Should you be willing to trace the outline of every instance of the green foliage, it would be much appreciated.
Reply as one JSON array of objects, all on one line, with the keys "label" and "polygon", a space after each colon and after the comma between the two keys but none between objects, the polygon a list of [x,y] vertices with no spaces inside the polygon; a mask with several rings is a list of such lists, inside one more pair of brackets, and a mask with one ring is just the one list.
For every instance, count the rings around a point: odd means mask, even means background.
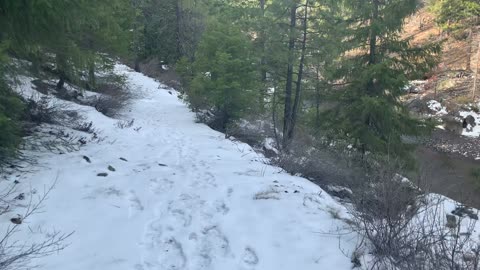
[{"label": "green foliage", "polygon": [[164,0],[158,1],[150,1],[143,13],[145,17],[145,26],[144,30],[145,36],[145,55],[157,56],[159,60],[168,63],[174,63],[179,59],[180,55],[178,41],[178,20],[177,16],[178,0]]},{"label": "green foliage", "polygon": [[331,95],[339,106],[325,115],[330,120],[325,126],[335,134],[341,134],[359,149],[365,153],[370,152],[408,159],[412,146],[404,142],[404,136],[415,136],[427,132],[432,126],[428,123],[413,119],[402,105],[400,98],[403,93],[402,89],[407,83],[409,78],[416,78],[436,64],[435,54],[439,52],[439,47],[434,45],[424,48],[411,48],[408,40],[402,40],[399,35],[404,19],[416,11],[416,0],[396,0],[387,2],[369,1],[346,1],[350,12],[349,17],[357,19],[350,26],[352,33],[345,38],[355,52],[344,57],[340,68],[337,72],[338,78],[347,81],[347,85],[342,93]]},{"label": "green foliage", "polygon": [[[55,69],[50,71],[59,76],[60,80],[80,81],[87,72],[89,75],[89,80],[94,81],[95,70],[100,67],[107,67],[110,56],[124,56],[128,51],[131,35],[131,22],[133,15],[130,0],[106,0],[102,1],[90,0],[5,0],[0,2],[0,59],[2,67],[9,64],[8,54],[15,57],[32,61],[36,69],[45,64],[55,63]],[[21,140],[21,132],[20,118],[24,112],[24,107],[20,99],[15,95],[4,81],[5,74],[2,69],[0,73],[0,157],[4,157],[15,152],[15,148]],[[8,76],[16,76],[9,73]]]},{"label": "green foliage", "polygon": [[[189,81],[188,98],[193,108],[197,110],[211,110],[221,117],[221,124],[223,128],[231,121],[237,119],[246,113],[256,109],[256,99],[257,76],[253,57],[251,53],[251,47],[250,40],[235,26],[226,22],[220,22],[212,20],[208,25],[198,47],[195,61],[192,63],[190,72],[186,65],[185,59],[178,65],[183,74],[185,79]],[[189,72],[191,77],[185,77]]]},{"label": "green foliage", "polygon": [[447,30],[452,30],[464,28],[469,26],[469,23],[464,20],[480,15],[480,2],[476,0],[431,0],[429,4],[429,8],[436,16],[436,21],[438,25]]},{"label": "green foliage", "polygon": [[108,0],[104,1],[86,0],[39,0],[25,1],[7,0],[0,3],[0,39],[10,44],[9,51],[20,57],[39,62],[50,61],[51,55],[55,56],[56,67],[59,74],[71,80],[79,78],[84,70],[88,70],[92,64],[106,57],[98,52],[120,55],[125,55],[130,42],[131,8],[129,0]]},{"label": "green foliage", "polygon": [[24,105],[20,99],[14,94],[10,90],[4,81],[0,79],[0,165],[4,159],[14,154],[18,145],[21,141],[21,129],[19,122],[23,114]]}]

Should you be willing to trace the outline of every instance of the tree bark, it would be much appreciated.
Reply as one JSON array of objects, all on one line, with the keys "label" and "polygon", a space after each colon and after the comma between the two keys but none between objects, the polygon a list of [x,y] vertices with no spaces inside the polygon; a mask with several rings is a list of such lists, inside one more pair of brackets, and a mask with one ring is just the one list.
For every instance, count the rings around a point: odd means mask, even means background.
[{"label": "tree bark", "polygon": [[320,64],[318,64],[317,63],[315,72],[316,74],[315,93],[316,114],[315,121],[316,126],[319,127],[320,125],[320,100],[321,102],[320,95]]},{"label": "tree bark", "polygon": [[176,31],[175,35],[176,41],[176,60],[180,59],[181,55],[181,44],[180,40],[181,40],[180,36],[181,22],[181,12],[180,1],[176,1],[175,11],[176,13]]},{"label": "tree bark", "polygon": [[134,70],[137,72],[141,72],[140,64],[140,60],[138,56],[137,57],[135,60],[134,66]]},{"label": "tree bark", "polygon": [[[377,34],[375,28],[376,27],[371,27],[370,38],[369,58],[369,65],[375,64],[376,62],[376,48]],[[373,2],[373,11],[371,23],[372,25],[375,24],[378,18],[379,9],[378,2],[379,1],[375,0]]]},{"label": "tree bark", "polygon": [[65,82],[65,76],[63,71],[61,71],[59,76],[59,80],[56,86],[56,89],[59,90],[63,89]]},{"label": "tree bark", "polygon": [[95,68],[95,61],[93,60],[92,59],[92,63],[89,64],[88,79],[88,85],[90,89],[95,89],[96,85]]},{"label": "tree bark", "polygon": [[292,110],[292,99],[293,77],[293,69],[294,59],[295,41],[296,37],[295,36],[297,6],[294,2],[290,8],[290,21],[289,32],[288,55],[287,74],[286,79],[284,113],[284,119],[283,134],[282,145],[284,149],[288,147],[289,141],[289,131],[291,127],[293,119]]},{"label": "tree bark", "polygon": [[308,16],[309,0],[306,0],[305,5],[304,17],[303,19],[302,26],[303,26],[301,55],[300,60],[297,78],[296,85],[295,94],[295,98],[292,113],[292,121],[288,135],[288,140],[292,140],[294,136],[294,133],[297,120],[298,112],[301,106],[300,100],[301,102],[301,91],[305,59],[306,49],[307,36],[308,22]]},{"label": "tree bark", "polygon": [[[377,32],[375,29],[375,25],[373,25],[377,22],[379,14],[379,5],[378,0],[373,0],[373,7],[372,16],[370,24],[369,53],[369,60],[368,65],[374,65],[377,61]],[[372,95],[374,94],[375,90],[375,83],[373,79],[370,79],[367,84],[367,88],[366,90],[367,94]],[[371,123],[365,123],[368,125]]]},{"label": "tree bark", "polygon": [[267,94],[267,80],[266,57],[266,34],[263,27],[264,20],[263,20],[265,16],[265,0],[259,0],[261,15],[262,20],[261,21],[262,24],[259,32],[260,44],[261,48],[260,71],[260,77],[262,84],[259,97],[259,102],[261,111],[264,112],[265,106],[265,97]]},{"label": "tree bark", "polygon": [[467,72],[471,71],[471,61],[472,49],[474,45],[473,44],[473,31],[471,26],[469,30],[468,43],[469,43],[467,47],[467,55],[466,66],[466,70]]},{"label": "tree bark", "polygon": [[478,80],[478,74],[480,58],[480,41],[479,44],[477,54],[477,59],[475,71],[474,76],[474,83],[472,93],[472,100],[474,101],[475,99],[476,91]]}]

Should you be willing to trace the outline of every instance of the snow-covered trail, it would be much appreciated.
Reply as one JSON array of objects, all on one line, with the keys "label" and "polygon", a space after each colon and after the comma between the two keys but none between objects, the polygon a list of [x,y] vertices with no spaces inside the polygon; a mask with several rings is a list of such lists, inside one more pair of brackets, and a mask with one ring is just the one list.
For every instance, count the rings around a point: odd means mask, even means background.
[{"label": "snow-covered trail", "polygon": [[[224,135],[194,121],[194,116],[179,99],[154,80],[135,72],[119,64],[116,72],[126,74],[135,98],[124,114],[125,120],[136,119],[131,128],[117,128],[117,121],[103,116],[93,109],[85,108],[86,113],[105,140],[97,144],[89,143],[78,152],[61,155],[45,154],[41,166],[34,172],[17,176],[22,184],[31,184],[38,188],[49,184],[57,177],[57,183],[44,207],[44,212],[34,216],[25,223],[24,236],[34,239],[52,227],[67,232],[76,231],[69,240],[70,246],[56,255],[39,259],[40,269],[57,270],[101,270],[226,269],[253,269],[270,270],[293,269],[351,269],[350,255],[356,244],[354,235],[335,236],[343,224],[331,214],[347,215],[345,209],[319,188],[305,179],[288,175],[273,166],[265,165],[263,158],[245,144],[225,139]],[[108,173],[108,177],[97,177],[98,173]],[[1,226],[7,225],[8,220],[1,220]],[[83,159],[84,155],[90,158],[91,164]],[[107,170],[108,166],[115,168],[114,172]]]}]

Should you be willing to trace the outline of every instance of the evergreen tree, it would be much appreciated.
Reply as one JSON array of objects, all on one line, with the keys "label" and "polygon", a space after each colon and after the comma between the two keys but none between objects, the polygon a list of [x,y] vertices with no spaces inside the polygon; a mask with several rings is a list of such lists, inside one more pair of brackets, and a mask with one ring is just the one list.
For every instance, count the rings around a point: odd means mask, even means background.
[{"label": "evergreen tree", "polygon": [[467,19],[478,17],[480,13],[480,2],[476,0],[431,0],[429,4],[431,9],[434,13],[436,22],[443,28],[449,30],[468,27],[472,23],[464,21]]},{"label": "evergreen tree", "polygon": [[347,9],[351,32],[344,39],[351,47],[342,60],[342,66],[338,73],[338,78],[344,80],[347,86],[334,98],[339,101],[339,105],[327,115],[331,120],[327,128],[338,134],[342,134],[364,153],[369,152],[379,153],[393,156],[408,157],[410,146],[404,143],[403,137],[407,135],[417,135],[426,130],[427,124],[418,120],[411,118],[399,99],[403,93],[402,89],[407,83],[409,78],[413,78],[420,75],[434,65],[436,59],[431,56],[438,52],[438,46],[431,46],[423,48],[414,48],[409,45],[409,40],[402,40],[399,35],[404,23],[404,19],[413,14],[418,8],[416,0],[395,0],[381,1],[377,0],[357,1],[347,0],[344,5]]},{"label": "evergreen tree", "polygon": [[130,18],[131,8],[129,0],[107,0],[103,1],[85,0],[46,0],[42,1],[6,0],[0,2],[0,65],[0,155],[2,159],[6,153],[10,153],[20,141],[20,126],[19,122],[23,112],[23,107],[20,99],[16,97],[3,81],[4,77],[3,67],[9,64],[7,54],[30,60],[38,67],[46,61],[54,62],[57,66],[53,72],[59,76],[58,88],[62,88],[66,80],[78,81],[87,70],[91,81],[94,85],[95,66],[106,59],[105,55],[100,53],[120,54],[126,52],[126,48],[129,42]]},{"label": "evergreen tree", "polygon": [[247,36],[243,33],[233,24],[226,22],[220,22],[212,19],[209,23],[205,32],[199,44],[195,59],[192,65],[191,78],[189,85],[188,98],[193,108],[200,110],[206,109],[211,110],[216,114],[218,122],[216,125],[221,129],[225,130],[230,122],[237,119],[246,113],[256,109],[257,94],[256,89],[258,80],[257,80],[255,63],[251,51],[251,43]]}]

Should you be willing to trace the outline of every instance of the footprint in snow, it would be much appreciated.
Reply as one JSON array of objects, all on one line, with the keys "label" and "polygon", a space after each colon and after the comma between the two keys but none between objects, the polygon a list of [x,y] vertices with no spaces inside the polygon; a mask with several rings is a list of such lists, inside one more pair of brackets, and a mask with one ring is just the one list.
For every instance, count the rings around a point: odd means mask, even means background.
[{"label": "footprint in snow", "polygon": [[166,239],[159,243],[158,250],[160,254],[156,253],[152,253],[147,256],[144,261],[144,266],[148,269],[156,269],[175,270],[184,269],[186,262],[186,257],[184,253],[182,245],[174,238]]},{"label": "footprint in snow", "polygon": [[201,252],[203,254],[207,254],[214,259],[218,254],[224,257],[228,256],[230,253],[230,247],[229,242],[227,238],[217,226],[212,226],[204,229],[202,233],[203,235],[203,244]]},{"label": "footprint in snow", "polygon": [[129,191],[128,200],[130,202],[129,207],[129,218],[131,218],[134,214],[136,212],[142,211],[144,210],[144,206],[142,204],[140,200],[133,190]]},{"label": "footprint in snow", "polygon": [[259,259],[255,251],[250,247],[246,247],[243,254],[242,259],[243,262],[249,266],[257,265],[259,261]]}]

